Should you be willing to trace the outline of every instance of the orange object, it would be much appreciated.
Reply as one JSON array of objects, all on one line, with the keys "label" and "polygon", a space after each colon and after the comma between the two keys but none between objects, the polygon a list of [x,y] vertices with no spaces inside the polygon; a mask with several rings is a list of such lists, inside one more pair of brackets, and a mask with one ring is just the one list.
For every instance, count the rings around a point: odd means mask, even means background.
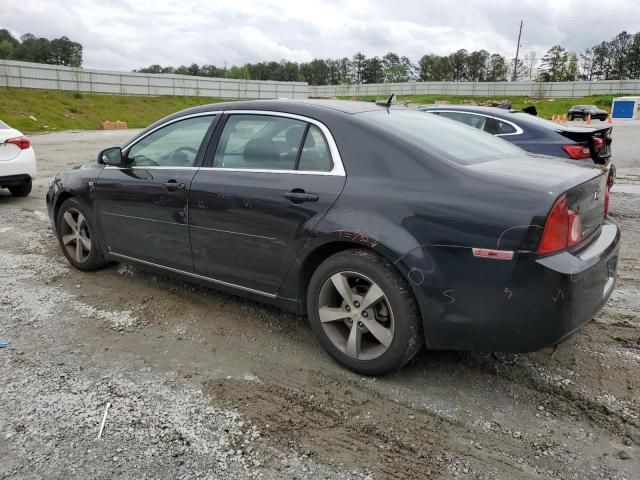
[{"label": "orange object", "polygon": [[611,124],[612,122],[612,118],[610,114],[607,119],[607,123]]},{"label": "orange object", "polygon": [[105,121],[101,122],[101,129],[106,130],[127,129],[128,127],[126,122],[118,121],[113,122],[111,121]]},{"label": "orange object", "polygon": [[589,125],[591,124],[591,115],[592,114],[588,113],[587,114],[586,124]]}]

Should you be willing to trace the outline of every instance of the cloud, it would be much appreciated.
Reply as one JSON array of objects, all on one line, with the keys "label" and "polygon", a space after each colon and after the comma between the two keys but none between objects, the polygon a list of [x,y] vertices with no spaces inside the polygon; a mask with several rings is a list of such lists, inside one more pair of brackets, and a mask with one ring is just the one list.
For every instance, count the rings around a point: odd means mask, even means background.
[{"label": "cloud", "polygon": [[446,54],[461,48],[469,50],[484,49],[513,57],[520,18],[525,22],[521,44],[522,53],[536,51],[538,59],[553,45],[558,43],[570,49],[579,51],[610,38],[623,29],[634,33],[640,30],[640,3],[627,0],[609,0],[604,9],[601,0],[502,0],[429,2],[422,0],[346,0],[216,0],[109,0],[4,0],[0,28],[7,28],[18,35],[29,32],[50,38],[65,35],[84,45],[84,66],[127,71],[154,63],[169,65],[204,63],[220,65],[286,59],[298,61],[349,56],[360,50],[370,57],[392,51],[416,61],[426,53]]}]

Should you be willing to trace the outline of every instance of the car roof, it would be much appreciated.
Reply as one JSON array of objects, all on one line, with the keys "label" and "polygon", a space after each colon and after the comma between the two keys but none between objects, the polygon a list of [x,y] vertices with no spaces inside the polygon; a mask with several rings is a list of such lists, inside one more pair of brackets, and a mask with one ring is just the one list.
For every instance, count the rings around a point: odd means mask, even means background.
[{"label": "car roof", "polygon": [[200,113],[210,111],[233,110],[261,110],[285,112],[289,113],[304,112],[310,113],[316,111],[333,111],[351,115],[371,111],[380,110],[388,108],[397,109],[407,109],[401,105],[393,104],[389,107],[379,105],[373,102],[342,100],[326,99],[274,99],[272,100],[249,100],[229,102],[214,103],[191,108],[178,112],[181,115],[186,115]]}]

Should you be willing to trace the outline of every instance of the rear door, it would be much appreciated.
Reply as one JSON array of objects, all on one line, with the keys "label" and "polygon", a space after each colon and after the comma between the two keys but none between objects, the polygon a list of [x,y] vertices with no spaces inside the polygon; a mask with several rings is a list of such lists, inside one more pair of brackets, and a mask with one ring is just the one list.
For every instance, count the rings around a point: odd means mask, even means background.
[{"label": "rear door", "polygon": [[289,114],[239,111],[226,114],[223,128],[218,129],[216,142],[207,154],[206,164],[193,179],[189,201],[190,232],[193,251],[195,273],[249,290],[270,294],[276,293],[297,253],[309,235],[313,235],[314,227],[337,199],[345,183],[345,172],[335,143],[327,127],[317,121]]},{"label": "rear door", "polygon": [[214,115],[208,114],[174,121],[150,132],[130,146],[122,153],[131,163],[125,167],[106,166],[95,184],[95,200],[103,240],[110,253],[181,270],[192,272],[193,266],[188,228],[188,188],[199,165],[216,120]]}]

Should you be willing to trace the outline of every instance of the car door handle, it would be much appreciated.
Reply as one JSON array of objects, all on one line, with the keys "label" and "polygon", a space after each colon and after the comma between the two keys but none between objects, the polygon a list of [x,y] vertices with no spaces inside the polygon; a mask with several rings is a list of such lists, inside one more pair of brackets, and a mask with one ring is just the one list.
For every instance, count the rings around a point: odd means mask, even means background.
[{"label": "car door handle", "polygon": [[186,188],[184,183],[179,183],[174,180],[170,180],[170,181],[164,183],[165,188],[170,192],[173,192],[179,190],[183,190]]},{"label": "car door handle", "polygon": [[303,189],[293,189],[292,191],[284,193],[283,196],[288,199],[293,203],[301,203],[307,201],[318,201],[319,197],[317,194],[305,192]]}]

